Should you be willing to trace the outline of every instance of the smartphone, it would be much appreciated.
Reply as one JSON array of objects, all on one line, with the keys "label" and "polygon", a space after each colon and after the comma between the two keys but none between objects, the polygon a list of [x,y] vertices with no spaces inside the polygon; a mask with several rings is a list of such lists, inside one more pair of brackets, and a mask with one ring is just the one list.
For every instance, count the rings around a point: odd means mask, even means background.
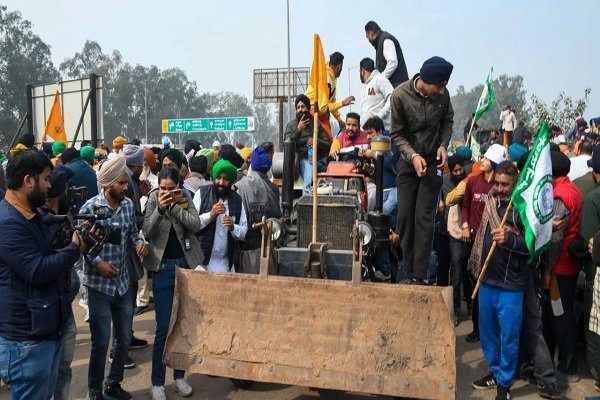
[{"label": "smartphone", "polygon": [[181,196],[182,192],[181,189],[175,189],[170,191],[171,197],[177,197]]}]

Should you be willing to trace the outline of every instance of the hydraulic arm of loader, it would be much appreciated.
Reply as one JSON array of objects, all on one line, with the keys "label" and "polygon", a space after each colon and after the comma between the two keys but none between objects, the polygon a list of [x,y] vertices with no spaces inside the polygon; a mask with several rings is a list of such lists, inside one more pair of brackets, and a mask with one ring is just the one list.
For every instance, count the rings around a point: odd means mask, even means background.
[{"label": "hydraulic arm of loader", "polygon": [[230,274],[177,270],[175,303],[164,358],[167,365],[187,371],[240,379],[378,394],[430,399],[454,399],[456,390],[455,335],[451,316],[452,288],[395,285],[360,282],[360,248],[355,248],[353,282],[273,276],[267,276],[268,259],[271,255],[270,230],[265,228],[260,275]]}]

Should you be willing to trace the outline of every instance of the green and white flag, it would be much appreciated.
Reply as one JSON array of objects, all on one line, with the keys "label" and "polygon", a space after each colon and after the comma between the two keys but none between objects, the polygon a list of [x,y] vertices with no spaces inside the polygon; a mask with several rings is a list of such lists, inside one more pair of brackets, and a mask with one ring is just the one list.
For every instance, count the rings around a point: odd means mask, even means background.
[{"label": "green and white flag", "polygon": [[547,123],[543,123],[538,132],[533,147],[521,172],[512,195],[512,200],[515,208],[519,213],[525,227],[524,237],[530,254],[530,262],[549,244],[552,232],[553,202],[552,169],[550,153],[549,133]]},{"label": "green and white flag", "polygon": [[474,116],[474,122],[478,121],[483,115],[491,109],[493,105],[496,98],[492,88],[492,79],[493,67],[492,67],[485,82]]}]

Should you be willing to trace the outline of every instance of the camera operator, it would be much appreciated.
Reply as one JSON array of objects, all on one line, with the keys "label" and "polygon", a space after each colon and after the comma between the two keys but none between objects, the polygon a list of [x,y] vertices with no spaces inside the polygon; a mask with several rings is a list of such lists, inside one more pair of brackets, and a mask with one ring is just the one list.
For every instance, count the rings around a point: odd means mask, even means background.
[{"label": "camera operator", "polygon": [[[70,180],[74,174],[70,169],[60,164],[52,172],[50,179],[51,186],[47,193],[46,203],[37,209],[44,220],[52,239],[53,247],[58,248],[55,244],[63,235],[65,222],[59,220],[55,222],[46,217],[54,215],[67,214],[68,210],[67,190]],[[72,376],[71,364],[74,354],[77,329],[73,313],[72,307],[68,307],[65,323],[62,329],[61,348],[58,366],[58,375],[54,392],[54,400],[68,400]],[[74,268],[64,274],[63,281],[69,303],[73,302],[79,290],[80,284],[75,268]]]},{"label": "camera operator", "polygon": [[114,348],[114,355],[104,390],[105,396],[120,399],[130,399],[131,395],[120,387],[123,378],[124,362],[128,354],[131,336],[133,306],[129,290],[129,275],[125,262],[126,252],[129,245],[134,246],[139,257],[145,257],[148,251],[147,245],[139,236],[135,219],[134,203],[126,196],[128,187],[128,178],[126,162],[122,154],[118,154],[103,164],[97,174],[98,183],[102,189],[100,193],[86,202],[80,211],[81,214],[109,214],[112,218],[97,221],[107,235],[111,227],[118,226],[121,231],[120,244],[115,244],[108,240],[103,243],[103,248],[95,258],[85,257],[83,283],[87,287],[92,348],[90,356],[88,376],[88,399],[102,399],[102,387],[106,358],[111,332],[111,320],[114,325],[116,344]]},{"label": "camera operator", "polygon": [[64,279],[80,256],[80,251],[86,252],[86,246],[75,232],[72,236],[72,242],[59,251],[51,249],[48,230],[36,208],[44,205],[50,185],[52,164],[44,154],[35,150],[25,150],[17,153],[7,162],[7,191],[5,199],[0,202],[0,223],[3,229],[0,239],[0,302],[2,309],[0,316],[0,360],[4,360],[0,369],[1,378],[10,385],[12,399],[50,399],[54,393],[60,356],[62,329],[69,314],[70,305],[66,291]]}]

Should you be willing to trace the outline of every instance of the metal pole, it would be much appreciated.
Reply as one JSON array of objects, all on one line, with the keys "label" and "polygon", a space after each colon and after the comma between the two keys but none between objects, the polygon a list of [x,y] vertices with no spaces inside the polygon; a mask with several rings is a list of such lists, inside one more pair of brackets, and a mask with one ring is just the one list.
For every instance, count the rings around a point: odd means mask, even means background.
[{"label": "metal pole", "polygon": [[293,119],[292,101],[291,97],[292,97],[291,91],[292,85],[291,83],[292,79],[291,67],[290,46],[290,9],[289,0],[287,0],[287,57],[288,79],[288,101],[287,99],[289,120]]},{"label": "metal pole", "polygon": [[26,114],[27,118],[27,122],[28,132],[35,135],[34,129],[33,112],[33,92],[32,94],[33,85],[28,84],[26,87],[27,110]]},{"label": "metal pole", "polygon": [[[91,138],[92,146],[98,147],[98,116],[97,93],[97,82],[98,76],[93,73],[90,76],[90,91],[87,102],[89,99],[90,105],[90,112],[91,134]],[[73,143],[77,140],[75,136]],[[82,121],[84,112],[85,114],[85,109],[82,115]],[[102,116],[99,117],[102,118]]]},{"label": "metal pole", "polygon": [[283,123],[284,125],[283,106],[283,101],[284,101],[281,97],[278,102],[279,107],[278,110],[278,143],[278,150],[281,151],[283,150],[283,143],[284,139],[283,138],[284,128]]},{"label": "metal pole", "polygon": [[147,113],[147,86],[145,82],[144,83],[144,106],[145,126],[145,143],[147,146],[148,142],[148,132]]}]

